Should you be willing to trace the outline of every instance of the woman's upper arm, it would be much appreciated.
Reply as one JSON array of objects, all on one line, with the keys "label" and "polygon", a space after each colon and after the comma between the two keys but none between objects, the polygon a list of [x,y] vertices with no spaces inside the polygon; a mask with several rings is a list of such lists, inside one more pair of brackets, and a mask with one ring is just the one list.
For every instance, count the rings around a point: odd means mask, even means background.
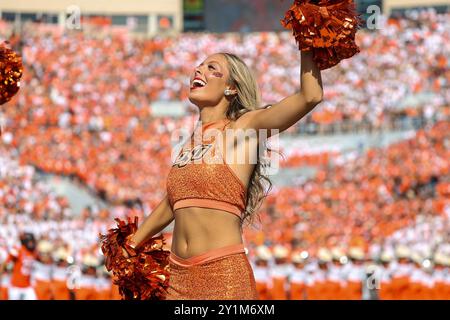
[{"label": "woman's upper arm", "polygon": [[174,214],[168,198],[168,197],[167,193],[161,200],[160,202],[152,212],[151,215],[158,215],[160,219],[162,216],[164,220],[171,219],[169,218],[174,218]]},{"label": "woman's upper arm", "polygon": [[318,104],[322,101],[321,99],[307,100],[302,93],[297,93],[286,98],[279,102],[272,105],[268,108],[254,110],[246,113],[239,118],[239,127],[244,128],[252,128],[257,130],[264,129],[269,130],[268,135],[270,137],[270,130],[275,130],[275,132],[279,133],[287,129],[296,123],[313,109]]}]

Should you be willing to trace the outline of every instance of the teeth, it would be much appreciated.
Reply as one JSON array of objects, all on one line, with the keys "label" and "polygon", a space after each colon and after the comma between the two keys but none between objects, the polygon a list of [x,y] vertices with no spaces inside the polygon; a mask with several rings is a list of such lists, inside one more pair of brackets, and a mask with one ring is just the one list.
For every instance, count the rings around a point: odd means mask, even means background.
[{"label": "teeth", "polygon": [[203,87],[204,86],[207,84],[203,81],[198,79],[195,79],[193,82],[194,85],[197,84]]}]

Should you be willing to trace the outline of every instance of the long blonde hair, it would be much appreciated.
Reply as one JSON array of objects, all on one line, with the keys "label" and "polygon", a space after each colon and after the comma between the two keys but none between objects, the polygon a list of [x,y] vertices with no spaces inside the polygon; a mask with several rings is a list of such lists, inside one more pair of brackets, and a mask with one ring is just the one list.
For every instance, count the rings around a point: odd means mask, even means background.
[{"label": "long blonde hair", "polygon": [[[231,100],[226,115],[227,118],[234,121],[247,112],[258,109],[261,102],[259,88],[254,76],[244,61],[234,54],[228,53],[219,53],[225,57],[228,63],[229,73],[229,85],[236,87],[237,93]],[[258,152],[257,160],[252,174],[250,178],[247,195],[247,203],[246,208],[241,218],[241,228],[245,222],[252,225],[256,216],[260,223],[260,217],[257,212],[263,200],[268,194],[272,187],[272,182],[263,172],[264,167],[268,165],[267,159],[263,156],[264,152]],[[266,142],[264,139],[263,146],[258,146],[258,148],[265,148],[269,152],[274,151],[266,147]]]}]

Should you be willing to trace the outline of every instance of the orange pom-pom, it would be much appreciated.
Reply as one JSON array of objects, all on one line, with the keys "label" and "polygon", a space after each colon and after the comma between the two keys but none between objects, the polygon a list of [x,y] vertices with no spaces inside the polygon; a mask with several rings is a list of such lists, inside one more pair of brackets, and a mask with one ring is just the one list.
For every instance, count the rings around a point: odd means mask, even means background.
[{"label": "orange pom-pom", "polygon": [[295,0],[294,3],[286,13],[284,18],[280,23],[287,29],[292,29],[300,51],[313,51],[313,59],[319,69],[323,70],[334,66],[344,59],[351,57],[360,51],[355,42],[355,36],[357,31],[363,24],[363,20],[357,12],[353,0],[321,0],[313,2],[309,0]]},{"label": "orange pom-pom", "polygon": [[[169,265],[168,261],[169,251],[162,249],[165,243],[163,236],[154,237],[148,240],[137,248],[133,248],[127,245],[128,237],[137,230],[138,218],[136,217],[133,223],[129,218],[127,223],[116,218],[119,227],[109,230],[106,235],[99,235],[102,243],[101,249],[106,258],[105,265],[108,271],[112,271],[114,276],[114,284],[118,285],[120,293],[124,300],[165,300],[169,277]],[[124,248],[131,256],[127,259],[123,253]]]},{"label": "orange pom-pom", "polygon": [[3,42],[5,43],[0,43],[0,105],[1,105],[9,101],[18,91],[20,87],[20,79],[22,75],[23,70],[21,57],[8,47],[8,42]]}]

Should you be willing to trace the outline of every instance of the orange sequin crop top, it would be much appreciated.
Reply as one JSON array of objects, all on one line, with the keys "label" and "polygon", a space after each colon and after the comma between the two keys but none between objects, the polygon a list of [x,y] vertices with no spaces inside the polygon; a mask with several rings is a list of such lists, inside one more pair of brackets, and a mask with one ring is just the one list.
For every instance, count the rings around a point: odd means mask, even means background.
[{"label": "orange sequin crop top", "polygon": [[202,137],[194,138],[194,133],[186,147],[185,145],[172,165],[167,178],[167,189],[168,199],[173,211],[180,208],[193,207],[201,207],[222,210],[240,216],[245,209],[246,205],[246,189],[240,178],[236,175],[225,161],[219,147],[215,148],[215,140],[219,135],[204,135],[210,129],[219,129],[216,133],[223,133],[224,128],[231,122],[227,118],[210,122],[202,125],[201,130]]}]

